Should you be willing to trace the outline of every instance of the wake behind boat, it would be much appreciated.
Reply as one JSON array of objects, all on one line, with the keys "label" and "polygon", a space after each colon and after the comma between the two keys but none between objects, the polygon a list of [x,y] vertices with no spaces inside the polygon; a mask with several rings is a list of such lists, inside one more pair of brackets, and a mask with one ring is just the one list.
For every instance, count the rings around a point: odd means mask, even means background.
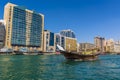
[{"label": "wake behind boat", "polygon": [[74,60],[77,59],[81,61],[91,61],[99,59],[98,58],[99,53],[95,53],[87,54],[82,54],[79,52],[69,52],[64,50],[61,46],[57,45],[57,46],[59,49],[61,54],[63,54],[66,59]]}]

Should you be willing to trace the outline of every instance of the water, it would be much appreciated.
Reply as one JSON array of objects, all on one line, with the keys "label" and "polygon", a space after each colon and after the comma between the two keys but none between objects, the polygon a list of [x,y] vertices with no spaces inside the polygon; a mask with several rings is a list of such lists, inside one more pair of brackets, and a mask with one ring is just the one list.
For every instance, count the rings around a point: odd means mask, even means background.
[{"label": "water", "polygon": [[120,56],[118,55],[107,55],[101,56],[100,55],[99,60],[91,62],[87,62],[73,61],[68,61],[61,55],[44,55],[32,56],[18,55],[14,55],[2,56],[1,54],[0,59],[0,80],[120,80]]}]

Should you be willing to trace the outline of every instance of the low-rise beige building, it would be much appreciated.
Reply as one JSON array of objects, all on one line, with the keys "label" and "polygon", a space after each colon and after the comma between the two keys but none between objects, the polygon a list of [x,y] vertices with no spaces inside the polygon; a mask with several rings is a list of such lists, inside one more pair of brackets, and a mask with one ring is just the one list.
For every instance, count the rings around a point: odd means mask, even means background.
[{"label": "low-rise beige building", "polygon": [[105,42],[105,38],[97,36],[97,37],[94,38],[94,42],[95,46],[101,53],[106,52],[104,50]]},{"label": "low-rise beige building", "polygon": [[80,51],[85,50],[91,50],[95,48],[95,45],[91,43],[80,43],[79,45],[79,49]]},{"label": "low-rise beige building", "polygon": [[76,38],[72,38],[66,37],[65,40],[65,49],[66,51],[77,52],[77,42]]},{"label": "low-rise beige building", "polygon": [[[59,45],[65,49],[65,44],[66,46],[65,42],[66,44],[66,37],[61,35],[58,33],[54,34],[56,35],[56,46],[58,44]],[[56,47],[56,51],[59,51],[58,47]]]},{"label": "low-rise beige building", "polygon": [[43,41],[43,52],[55,52],[56,48],[56,37],[54,33],[47,30],[44,30]]},{"label": "low-rise beige building", "polygon": [[80,52],[79,46],[80,47],[79,43],[77,43],[77,52]]},{"label": "low-rise beige building", "polygon": [[114,44],[114,53],[120,53],[120,41],[116,41]]},{"label": "low-rise beige building", "polygon": [[110,40],[106,40],[105,43],[106,43],[105,46],[105,52],[111,52],[109,53],[114,52],[114,40],[112,39],[108,39]]}]

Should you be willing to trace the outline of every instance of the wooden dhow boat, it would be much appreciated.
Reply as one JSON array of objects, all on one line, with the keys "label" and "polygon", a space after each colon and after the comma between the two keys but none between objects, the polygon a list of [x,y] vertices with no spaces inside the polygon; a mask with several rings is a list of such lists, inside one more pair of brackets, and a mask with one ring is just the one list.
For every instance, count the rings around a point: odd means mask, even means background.
[{"label": "wooden dhow boat", "polygon": [[98,59],[98,57],[99,53],[95,53],[87,54],[82,54],[79,52],[73,52],[65,51],[61,46],[57,45],[57,46],[59,49],[61,54],[64,55],[65,58],[71,60],[77,60],[75,59],[82,61],[93,61]]}]

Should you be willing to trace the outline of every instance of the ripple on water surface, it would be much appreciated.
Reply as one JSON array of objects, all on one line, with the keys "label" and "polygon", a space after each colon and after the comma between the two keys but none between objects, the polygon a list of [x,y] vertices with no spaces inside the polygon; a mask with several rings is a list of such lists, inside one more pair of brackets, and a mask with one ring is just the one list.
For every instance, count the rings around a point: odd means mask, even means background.
[{"label": "ripple on water surface", "polygon": [[47,55],[31,56],[18,55],[14,56],[0,56],[0,80],[120,80],[120,56],[118,55],[107,55],[101,56],[100,55],[99,60],[90,62],[70,61],[66,60],[62,55]]}]

